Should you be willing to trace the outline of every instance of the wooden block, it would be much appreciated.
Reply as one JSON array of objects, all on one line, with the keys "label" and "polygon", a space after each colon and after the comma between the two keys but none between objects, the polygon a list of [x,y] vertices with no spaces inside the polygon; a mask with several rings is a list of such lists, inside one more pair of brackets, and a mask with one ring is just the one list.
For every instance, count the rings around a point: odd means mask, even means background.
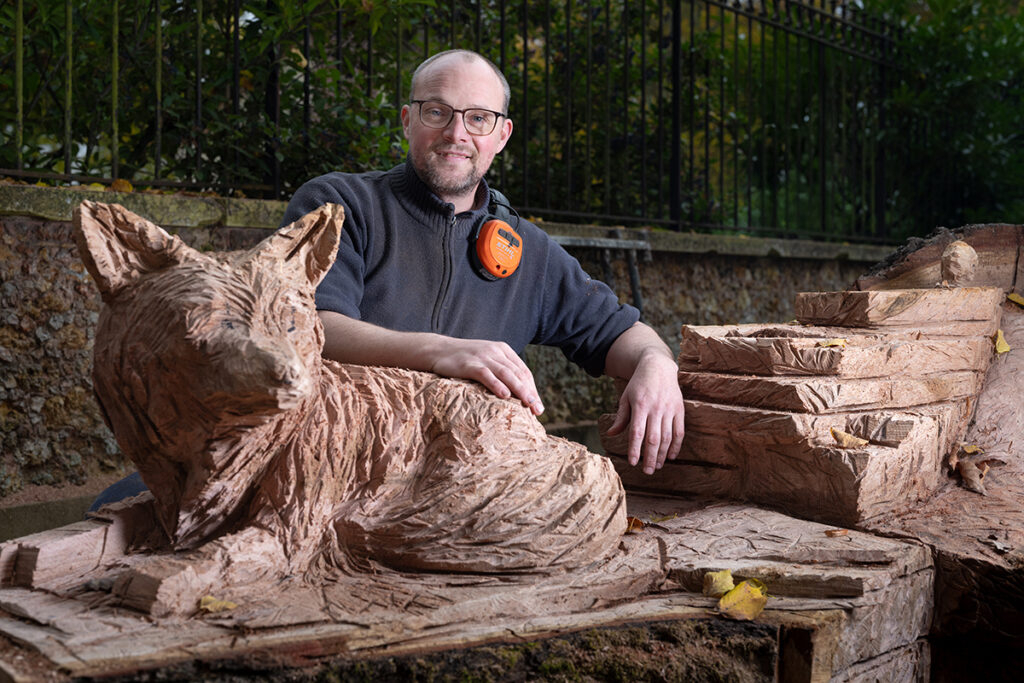
[{"label": "wooden block", "polygon": [[831,683],[858,683],[862,681],[899,681],[907,683],[927,683],[931,682],[931,650],[927,640],[921,639],[908,645],[856,664],[836,673],[830,678]]},{"label": "wooden block", "polygon": [[980,287],[996,287],[1008,291],[1017,283],[1024,282],[1020,276],[1021,260],[1018,256],[1020,244],[1024,242],[1024,226],[1004,224],[969,225],[954,231],[945,231],[936,235],[923,244],[917,245],[914,249],[895,254],[891,261],[858,279],[853,287],[862,290],[928,288],[933,287],[941,281],[940,267],[941,255],[946,246],[954,240],[961,240],[974,247],[978,256],[978,270],[970,285]]},{"label": "wooden block", "polygon": [[[790,326],[789,330],[769,328],[767,332],[786,336],[739,336],[719,326],[682,326],[679,367],[684,371],[763,375],[830,375],[846,378],[886,377],[970,370],[984,371],[992,354],[992,343],[986,338],[958,338],[936,339],[894,338],[878,334],[850,334],[854,330]],[[843,344],[825,345],[840,338]]]},{"label": "wooden block", "polygon": [[860,379],[845,379],[830,377],[808,377],[804,378],[742,376],[719,373],[679,371],[678,377],[685,396],[701,400],[778,410],[818,414],[854,410],[890,410],[964,399],[978,394],[982,381],[981,373],[960,371],[911,377]]},{"label": "wooden block", "polygon": [[1024,646],[1024,524],[1024,464],[1019,451],[1024,443],[1024,404],[1021,400],[1021,388],[1024,383],[1024,309],[1007,303],[1003,319],[1004,335],[1012,350],[993,361],[983,389],[976,402],[974,418],[962,441],[984,449],[974,460],[990,468],[984,480],[986,496],[968,490],[957,477],[944,478],[941,487],[923,503],[898,509],[893,514],[870,522],[867,527],[878,532],[918,538],[933,548],[936,559],[936,633],[948,637],[969,636]]},{"label": "wooden block", "polygon": [[960,322],[978,321],[983,322],[998,318],[999,307],[1004,298],[1003,290],[996,288],[953,288],[822,292],[806,292],[797,294],[795,304],[796,318],[804,324],[851,327],[928,324],[945,324],[949,326],[949,334],[955,334]]},{"label": "wooden block", "polygon": [[[680,456],[650,477],[624,461],[625,441],[603,437],[602,441],[628,491],[693,495],[748,501],[823,522],[855,526],[930,495],[944,480],[943,462],[954,441],[962,436],[968,415],[966,402],[947,403],[912,412],[815,415],[755,409],[690,400],[686,402],[686,434]],[[833,428],[858,436],[872,436],[876,441],[859,448],[839,448],[831,433]],[[612,416],[602,416],[598,427],[606,431]]]},{"label": "wooden block", "polygon": [[87,520],[56,529],[45,531],[18,539],[17,555],[14,561],[14,585],[26,587],[41,587],[61,582],[67,577],[95,567],[100,561],[103,555],[108,524],[93,520]]},{"label": "wooden block", "polygon": [[[770,608],[784,611],[801,605],[805,609],[816,605],[822,610],[844,607],[844,618],[830,624],[822,613],[808,629],[810,656],[822,650],[829,655],[828,665],[812,667],[820,678],[791,678],[787,680],[829,680],[861,665],[911,646],[927,634],[932,614],[933,569],[930,555],[925,546],[848,530],[844,535],[829,535],[836,529],[762,509],[736,504],[706,506],[672,517],[670,504],[655,498],[630,496],[629,513],[643,520],[655,519],[672,577],[688,590],[700,591],[704,572],[729,569],[736,579],[759,578],[768,586]],[[791,633],[800,629],[800,621],[794,618],[783,625]]]},{"label": "wooden block", "polygon": [[14,542],[5,542],[0,544],[0,587],[13,585],[15,562],[18,550],[18,544]]}]

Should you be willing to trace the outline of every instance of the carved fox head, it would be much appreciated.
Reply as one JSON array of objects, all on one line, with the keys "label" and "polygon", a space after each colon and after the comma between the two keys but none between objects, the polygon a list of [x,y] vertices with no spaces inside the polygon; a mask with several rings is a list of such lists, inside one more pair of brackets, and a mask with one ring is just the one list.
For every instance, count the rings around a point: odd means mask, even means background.
[{"label": "carved fox head", "polygon": [[341,206],[328,205],[280,230],[247,252],[202,253],[123,207],[85,201],[75,212],[75,236],[85,265],[96,282],[104,302],[96,332],[93,375],[95,392],[110,426],[125,453],[132,458],[151,487],[172,538],[181,532],[176,510],[198,497],[210,481],[253,476],[265,465],[247,456],[242,463],[228,444],[245,432],[273,430],[275,417],[298,407],[318,389],[323,332],[314,308],[313,291],[335,258],[343,215]]}]

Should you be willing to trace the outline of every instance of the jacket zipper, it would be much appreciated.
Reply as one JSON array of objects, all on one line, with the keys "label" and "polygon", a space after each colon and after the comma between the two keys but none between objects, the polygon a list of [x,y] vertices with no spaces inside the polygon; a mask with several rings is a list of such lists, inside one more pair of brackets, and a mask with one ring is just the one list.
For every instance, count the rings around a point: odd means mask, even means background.
[{"label": "jacket zipper", "polygon": [[456,222],[456,216],[452,206],[450,219],[446,223],[443,230],[441,243],[443,252],[442,257],[442,278],[439,292],[435,304],[431,323],[432,331],[436,333],[440,333],[443,307],[449,292],[454,265],[452,261],[452,250],[450,244],[452,232]]}]

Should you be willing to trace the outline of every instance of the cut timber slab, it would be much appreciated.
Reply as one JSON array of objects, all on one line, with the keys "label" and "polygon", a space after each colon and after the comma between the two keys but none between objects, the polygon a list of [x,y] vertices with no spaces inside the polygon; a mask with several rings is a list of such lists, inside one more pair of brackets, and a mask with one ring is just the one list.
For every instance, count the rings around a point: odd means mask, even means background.
[{"label": "cut timber slab", "polygon": [[[381,658],[443,650],[459,650],[485,642],[524,641],[601,626],[667,620],[716,621],[715,600],[697,593],[704,571],[730,569],[737,578],[756,577],[768,584],[770,599],[755,623],[775,629],[778,657],[775,681],[854,680],[853,673],[888,659],[904,660],[925,634],[931,617],[932,563],[923,545],[850,531],[835,535],[830,527],[747,506],[695,504],[673,499],[632,495],[627,501],[628,513],[648,522],[643,529],[625,536],[618,556],[594,566],[550,576],[514,575],[406,574],[398,585],[382,573],[341,579],[336,586],[311,586],[297,580],[286,583],[281,599],[269,606],[240,586],[223,586],[217,596],[237,602],[237,608],[216,614],[155,618],[110,605],[102,591],[79,589],[61,594],[15,587],[0,588],[0,634],[44,654],[56,670],[72,676],[100,676],[158,670],[183,662],[240,660],[258,654],[281,664]],[[367,597],[361,610],[343,608],[356,592]],[[92,578],[103,577],[98,567]]]},{"label": "cut timber slab", "polygon": [[[690,400],[686,402],[686,436],[678,459],[668,461],[655,475],[647,476],[624,461],[627,443],[623,437],[609,438],[606,433],[614,416],[604,415],[599,422],[604,450],[612,456],[626,490],[705,496],[743,500],[775,508],[784,508],[788,513],[828,523],[853,526],[925,498],[943,482],[943,459],[967,422],[967,405],[963,402],[940,404],[907,411],[852,413],[820,415],[759,409]],[[832,435],[833,428],[869,440],[869,444],[855,448],[840,448]]]},{"label": "cut timber slab", "polygon": [[830,377],[807,377],[803,378],[742,376],[719,373],[679,371],[678,376],[684,395],[708,401],[778,410],[819,414],[855,410],[890,410],[960,400],[976,395],[980,389],[982,376],[976,372],[953,372],[911,377],[856,379],[842,379]]},{"label": "cut timber slab", "polygon": [[870,273],[858,278],[852,288],[862,290],[883,290],[933,287],[941,281],[941,253],[954,240],[964,241],[976,250],[978,258],[978,267],[971,285],[981,287],[997,287],[1008,292],[1013,290],[1015,285],[1024,285],[1024,261],[1020,249],[1024,242],[1024,226],[1007,224],[967,225],[954,231],[942,229],[923,243],[917,241],[912,249],[901,250]]},{"label": "cut timber slab", "polygon": [[986,367],[992,352],[992,342],[987,338],[921,338],[915,333],[902,338],[891,335],[851,333],[851,329],[795,326],[682,326],[679,362],[681,371],[746,374],[765,376],[833,376],[843,378],[874,378],[978,370]]},{"label": "cut timber slab", "polygon": [[802,324],[825,325],[858,328],[876,326],[931,324],[944,324],[952,327],[961,322],[987,322],[998,318],[999,307],[1005,297],[1002,289],[966,287],[958,288],[825,292],[806,292],[797,294],[795,304],[796,317]]},{"label": "cut timber slab", "polygon": [[975,462],[990,468],[984,480],[986,496],[968,490],[951,475],[927,502],[898,510],[895,514],[871,521],[867,527],[881,533],[917,538],[933,547],[936,560],[936,633],[953,639],[971,635],[997,644],[997,649],[1009,654],[1010,649],[1024,646],[1024,487],[1024,401],[1020,400],[1024,379],[1024,309],[1007,302],[1003,314],[1003,331],[1011,351],[999,355],[992,363],[971,424],[963,441],[984,449]]}]

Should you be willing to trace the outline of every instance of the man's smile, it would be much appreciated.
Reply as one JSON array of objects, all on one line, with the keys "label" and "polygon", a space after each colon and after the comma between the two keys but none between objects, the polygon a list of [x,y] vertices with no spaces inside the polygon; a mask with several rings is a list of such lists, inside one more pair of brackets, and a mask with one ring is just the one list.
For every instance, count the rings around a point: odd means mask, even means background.
[{"label": "man's smile", "polygon": [[464,160],[468,160],[472,159],[472,153],[464,152],[458,150],[444,149],[439,149],[434,152],[444,159],[452,161]]}]

